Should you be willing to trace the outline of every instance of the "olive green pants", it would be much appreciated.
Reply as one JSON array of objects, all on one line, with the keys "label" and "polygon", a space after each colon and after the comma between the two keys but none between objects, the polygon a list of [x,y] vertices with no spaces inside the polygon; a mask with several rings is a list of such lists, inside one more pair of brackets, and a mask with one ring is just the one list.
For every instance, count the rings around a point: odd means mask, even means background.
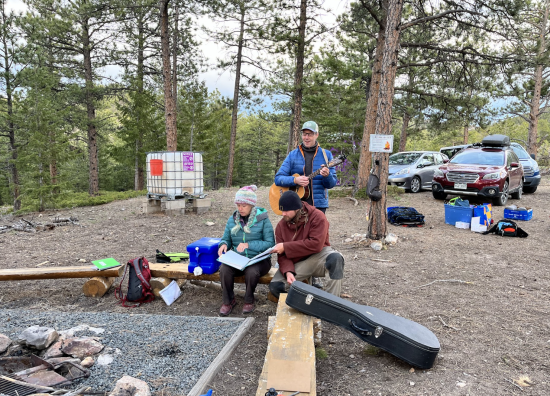
[{"label": "olive green pants", "polygon": [[[314,277],[326,277],[324,290],[336,296],[340,297],[342,286],[344,260],[342,255],[331,247],[327,245],[318,253],[312,255],[302,261],[295,263],[295,280],[302,281]],[[278,298],[280,293],[288,290],[289,286],[285,276],[278,269],[271,282],[269,288],[273,295]]]}]

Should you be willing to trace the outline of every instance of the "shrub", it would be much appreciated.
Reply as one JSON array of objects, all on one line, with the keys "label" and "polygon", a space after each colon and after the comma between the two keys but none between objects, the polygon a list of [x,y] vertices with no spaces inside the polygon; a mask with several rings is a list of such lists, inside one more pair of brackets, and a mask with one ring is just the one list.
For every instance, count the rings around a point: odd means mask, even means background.
[{"label": "shrub", "polygon": [[[116,200],[123,200],[145,195],[147,191],[143,190],[144,191],[122,191],[118,192],[112,191],[100,191],[97,196],[91,196],[85,192],[81,192],[63,191],[49,199],[45,209],[57,209],[99,205],[109,203]],[[39,203],[38,199],[34,199],[30,197],[22,200],[22,208],[17,214],[21,214],[39,210]]]}]

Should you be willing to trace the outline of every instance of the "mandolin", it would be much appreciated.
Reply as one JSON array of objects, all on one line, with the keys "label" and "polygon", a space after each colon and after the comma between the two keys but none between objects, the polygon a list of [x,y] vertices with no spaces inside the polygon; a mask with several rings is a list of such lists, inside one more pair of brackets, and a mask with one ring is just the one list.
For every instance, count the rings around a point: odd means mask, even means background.
[{"label": "mandolin", "polygon": [[[280,215],[283,213],[279,209],[279,200],[281,195],[285,192],[289,190],[295,191],[302,200],[307,200],[311,193],[310,188],[311,180],[320,174],[322,168],[320,168],[308,176],[309,183],[306,187],[297,185],[289,187],[278,186],[275,184],[272,185],[269,192],[269,199],[270,205],[272,209],[276,214]],[[342,154],[330,161],[327,167],[330,168],[339,165],[346,159],[346,154]],[[298,174],[291,175],[295,177],[302,176]]]}]

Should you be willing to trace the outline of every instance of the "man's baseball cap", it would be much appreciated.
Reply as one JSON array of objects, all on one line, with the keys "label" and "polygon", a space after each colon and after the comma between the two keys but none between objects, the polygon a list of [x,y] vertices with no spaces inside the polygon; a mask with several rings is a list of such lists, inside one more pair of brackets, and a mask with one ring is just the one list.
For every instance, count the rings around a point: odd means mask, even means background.
[{"label": "man's baseball cap", "polygon": [[317,134],[318,132],[319,134],[318,128],[318,124],[313,121],[308,121],[303,124],[302,131],[306,129],[310,130]]}]

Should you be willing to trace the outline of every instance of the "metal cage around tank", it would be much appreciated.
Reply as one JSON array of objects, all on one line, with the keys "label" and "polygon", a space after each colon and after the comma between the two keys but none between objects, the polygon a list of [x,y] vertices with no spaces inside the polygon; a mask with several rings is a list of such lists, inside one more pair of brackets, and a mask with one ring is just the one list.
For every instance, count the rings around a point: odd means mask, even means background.
[{"label": "metal cage around tank", "polygon": [[176,151],[177,152],[151,152],[147,153],[146,169],[147,175],[147,184],[148,198],[153,199],[161,199],[174,200],[180,198],[200,198],[204,197],[203,157],[201,153]]}]

